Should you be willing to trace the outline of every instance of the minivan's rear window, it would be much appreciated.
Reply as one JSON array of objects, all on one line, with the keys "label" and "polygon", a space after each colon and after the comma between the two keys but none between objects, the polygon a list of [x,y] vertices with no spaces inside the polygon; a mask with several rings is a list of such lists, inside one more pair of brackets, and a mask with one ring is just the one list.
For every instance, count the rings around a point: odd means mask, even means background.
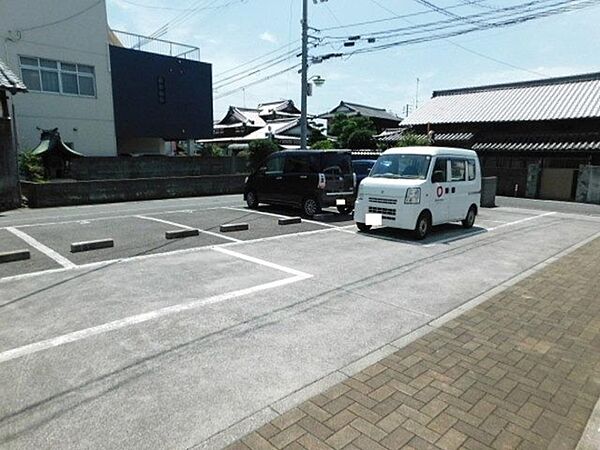
[{"label": "minivan's rear window", "polygon": [[322,154],[322,162],[323,172],[333,174],[352,174],[351,158],[349,154],[345,153],[336,153],[334,152],[328,153],[327,152]]},{"label": "minivan's rear window", "polygon": [[285,160],[284,173],[319,173],[319,165],[318,160],[319,155],[297,154],[289,154],[285,156]]},{"label": "minivan's rear window", "polygon": [[380,156],[370,173],[370,177],[389,178],[422,179],[426,178],[432,156],[426,155],[402,154],[390,154]]}]

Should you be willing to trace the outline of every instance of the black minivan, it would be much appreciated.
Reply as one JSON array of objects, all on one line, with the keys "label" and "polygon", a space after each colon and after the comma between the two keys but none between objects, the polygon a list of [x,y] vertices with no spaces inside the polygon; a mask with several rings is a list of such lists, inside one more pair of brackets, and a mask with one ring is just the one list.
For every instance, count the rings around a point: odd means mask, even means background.
[{"label": "black minivan", "polygon": [[353,173],[351,155],[348,151],[317,150],[296,151],[290,150],[273,153],[247,178],[244,193],[244,198],[249,208],[256,208],[260,203],[284,205],[301,207],[305,215],[311,217],[319,212],[324,207],[336,206],[341,213],[349,213],[353,210],[356,198],[355,193],[355,177]]}]

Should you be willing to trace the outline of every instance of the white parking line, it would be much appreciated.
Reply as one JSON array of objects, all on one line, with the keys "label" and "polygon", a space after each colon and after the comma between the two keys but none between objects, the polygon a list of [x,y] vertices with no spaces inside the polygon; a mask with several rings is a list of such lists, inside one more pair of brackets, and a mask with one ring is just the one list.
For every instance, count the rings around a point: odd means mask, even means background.
[{"label": "white parking line", "polygon": [[[271,217],[282,218],[290,218],[293,216],[287,216],[287,215],[271,213],[260,211],[240,208],[232,207],[222,207],[225,209],[236,211],[249,213],[262,215]],[[303,217],[302,222],[318,225],[325,227],[337,229],[341,228],[341,227],[334,225],[317,221],[305,219]]]},{"label": "white parking line", "polygon": [[301,277],[306,278],[310,278],[312,275],[290,268],[274,263],[233,251],[225,248],[215,247],[214,250],[221,253],[240,259],[259,265],[267,267],[287,273],[292,275]]},{"label": "white parking line", "polygon": [[13,227],[7,227],[6,230],[10,232],[24,241],[32,247],[39,251],[53,260],[65,268],[69,269],[76,268],[77,265],[50,248],[46,246],[27,234]]},{"label": "white parking line", "polygon": [[288,274],[294,274],[291,277],[239,290],[202,299],[163,308],[157,310],[135,315],[93,327],[65,334],[60,336],[19,347],[0,353],[0,363],[6,362],[56,347],[75,342],[95,336],[122,329],[135,325],[179,313],[192,310],[259,292],[273,289],[301,281],[312,277],[312,275],[270,262],[231,251],[218,249],[220,252],[236,258],[281,271]]},{"label": "white parking line", "polygon": [[[146,220],[166,224],[172,226],[177,227],[188,230],[196,229],[185,225],[169,221],[148,216],[138,215],[133,217],[135,217]],[[198,229],[199,232],[203,234],[210,235],[216,237],[233,242],[244,242],[241,240],[237,239],[227,236],[212,232],[206,230]]]},{"label": "white parking line", "polygon": [[[352,234],[357,234],[347,229],[355,227],[353,224],[348,226],[333,228],[324,228],[310,231],[286,234],[248,240],[235,240],[235,242],[230,242],[221,244],[201,246],[185,249],[120,258],[78,265],[73,267],[80,270],[88,270],[116,264],[133,262],[164,257],[174,256],[197,252],[210,249],[227,248],[233,246],[247,244],[251,244],[275,240],[282,240],[286,238],[299,237],[330,232],[341,231]],[[51,269],[27,273],[0,278],[0,283],[5,283],[27,279],[49,274],[65,272],[73,268],[63,268],[59,269]]]},{"label": "white parking line", "polygon": [[[137,214],[132,213],[124,215],[97,217],[85,219],[77,219],[61,221],[31,223],[27,223],[19,225],[13,225],[14,228],[24,228],[59,225],[72,224],[80,224],[100,221],[117,220],[122,219],[135,218]],[[162,211],[146,212],[146,214],[159,215],[165,215],[185,213],[189,213],[219,210],[224,207],[209,207],[211,208],[189,209],[174,210]],[[5,229],[9,227],[0,227],[0,229]]]},{"label": "white parking line", "polygon": [[547,212],[549,213],[540,214],[535,216],[529,217],[515,221],[506,223],[495,227],[490,228],[486,229],[491,232],[496,230],[502,228],[522,223],[537,219],[544,217],[551,216],[557,214],[556,212]]}]

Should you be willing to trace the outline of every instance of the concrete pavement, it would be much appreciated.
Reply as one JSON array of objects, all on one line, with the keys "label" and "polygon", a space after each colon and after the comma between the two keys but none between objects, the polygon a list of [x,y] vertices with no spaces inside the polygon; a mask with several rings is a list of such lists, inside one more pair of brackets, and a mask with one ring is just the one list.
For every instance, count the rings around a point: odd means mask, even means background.
[{"label": "concrete pavement", "polygon": [[[600,239],[596,239],[472,309],[434,329],[383,359],[277,417],[230,446],[227,450],[330,449],[395,450],[401,448],[437,449],[570,449],[577,447],[589,417],[600,395],[600,279],[597,274],[600,263]],[[582,439],[578,449],[594,449],[600,447],[600,432],[597,418]]]},{"label": "concrete pavement", "polygon": [[70,259],[56,236],[64,221],[85,221],[69,231],[90,228],[101,234],[121,231],[119,216],[142,215],[170,220],[183,225],[211,229],[215,217],[254,217],[255,234],[239,235],[236,241],[222,240],[215,244],[189,240],[176,250],[152,252],[155,231],[164,237],[162,228],[139,228],[149,224],[135,221],[125,234],[133,234],[138,248],[73,262],[74,267],[40,273],[20,273],[0,281],[0,446],[11,448],[220,448],[392,352],[409,333],[432,326],[437,319],[599,232],[599,221],[594,217],[504,208],[482,211],[477,228],[467,231],[455,225],[441,227],[425,242],[414,242],[408,234],[380,229],[368,234],[357,233],[348,219],[303,224],[296,232],[282,231],[276,220],[283,214],[269,207],[256,212],[239,209],[241,199],[183,199],[184,209],[175,202],[135,204],[133,210],[102,208],[50,210],[32,218],[25,212],[3,217],[3,225],[34,234],[41,244]]}]

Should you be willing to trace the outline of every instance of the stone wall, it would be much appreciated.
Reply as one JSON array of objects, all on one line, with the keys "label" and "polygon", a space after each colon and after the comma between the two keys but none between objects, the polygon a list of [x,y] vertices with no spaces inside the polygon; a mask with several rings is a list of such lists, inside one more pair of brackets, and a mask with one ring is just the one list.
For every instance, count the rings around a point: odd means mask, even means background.
[{"label": "stone wall", "polygon": [[245,175],[215,175],[191,177],[148,178],[132,179],[42,183],[21,182],[22,193],[28,200],[29,206],[33,208],[75,205],[160,199],[230,194],[242,194],[244,187]]},{"label": "stone wall", "polygon": [[579,169],[579,176],[577,185],[576,198],[577,202],[591,203],[600,204],[600,166],[581,165]]},{"label": "stone wall", "polygon": [[238,157],[176,157],[154,156],[145,156],[141,157],[115,157],[109,158],[95,157],[81,158],[72,161],[71,170],[71,177],[77,180],[106,180],[173,177],[188,177],[242,173],[247,171],[247,159]]}]

